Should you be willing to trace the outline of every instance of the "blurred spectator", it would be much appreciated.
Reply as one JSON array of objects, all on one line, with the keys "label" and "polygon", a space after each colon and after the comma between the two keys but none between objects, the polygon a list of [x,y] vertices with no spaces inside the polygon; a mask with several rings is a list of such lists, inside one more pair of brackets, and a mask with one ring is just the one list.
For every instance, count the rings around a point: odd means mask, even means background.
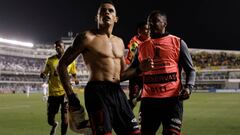
[{"label": "blurred spectator", "polygon": [[201,51],[203,52],[194,53],[190,52],[193,60],[193,63],[196,67],[196,69],[210,69],[214,70],[219,69],[234,69],[239,68],[240,64],[240,54],[232,53],[228,53],[223,51],[221,52],[213,52]]}]

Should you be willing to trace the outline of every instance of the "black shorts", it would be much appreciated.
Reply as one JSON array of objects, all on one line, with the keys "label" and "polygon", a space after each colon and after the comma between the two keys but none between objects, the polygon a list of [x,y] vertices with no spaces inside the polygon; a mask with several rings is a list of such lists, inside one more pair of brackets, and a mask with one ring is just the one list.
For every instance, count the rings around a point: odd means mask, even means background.
[{"label": "black shorts", "polygon": [[68,107],[67,101],[65,100],[65,96],[63,95],[61,96],[49,96],[48,99],[48,105],[47,110],[48,112],[46,113],[50,114],[54,114],[58,113],[60,106],[61,104],[61,112],[63,113],[67,113]]},{"label": "black shorts", "polygon": [[180,135],[182,122],[183,108],[183,102],[178,99],[179,98],[173,97],[175,98],[167,98],[163,99],[153,98],[143,98],[141,102],[141,109],[140,107],[141,115],[141,129],[142,133],[149,134],[155,134],[162,123],[163,127],[163,131],[162,131],[164,134],[169,133],[173,133],[177,135]]},{"label": "black shorts", "polygon": [[116,133],[120,135],[125,135],[133,133],[140,132],[139,130],[139,126],[135,117],[128,103],[127,98],[125,94],[121,88],[120,84],[113,83],[105,81],[101,82],[102,81],[96,81],[92,82],[89,82],[85,88],[85,105],[88,112],[89,118],[90,118],[93,130],[97,135],[107,134],[107,133],[111,134],[113,128]]}]

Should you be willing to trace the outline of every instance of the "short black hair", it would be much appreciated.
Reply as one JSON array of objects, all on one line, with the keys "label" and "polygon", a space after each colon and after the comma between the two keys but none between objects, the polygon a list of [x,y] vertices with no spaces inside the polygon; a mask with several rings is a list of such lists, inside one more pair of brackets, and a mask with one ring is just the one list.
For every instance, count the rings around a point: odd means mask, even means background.
[{"label": "short black hair", "polygon": [[164,20],[166,24],[167,22],[167,16],[165,12],[158,10],[154,10],[148,15],[147,22],[149,22],[150,18],[151,18],[157,14],[158,14],[163,17],[164,17]]},{"label": "short black hair", "polygon": [[65,48],[64,42],[62,40],[58,40],[56,41],[55,41],[54,45],[55,49],[57,46],[62,46],[61,44],[63,44],[63,49],[64,48]]},{"label": "short black hair", "polygon": [[115,5],[113,1],[111,0],[105,0],[101,1],[101,2],[99,6],[100,7],[104,4],[110,4],[114,6],[115,8]]},{"label": "short black hair", "polygon": [[119,1],[115,0],[102,0],[99,5],[98,7],[98,11],[100,7],[104,4],[109,4],[113,5],[116,11],[120,10],[118,9],[119,5]]},{"label": "short black hair", "polygon": [[56,42],[55,40],[55,45],[63,43],[65,43],[61,40],[57,40]]}]

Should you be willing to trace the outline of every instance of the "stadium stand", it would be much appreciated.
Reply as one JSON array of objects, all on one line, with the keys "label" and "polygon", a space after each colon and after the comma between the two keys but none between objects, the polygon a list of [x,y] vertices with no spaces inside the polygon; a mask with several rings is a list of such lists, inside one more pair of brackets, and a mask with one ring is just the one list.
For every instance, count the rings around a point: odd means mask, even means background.
[{"label": "stadium stand", "polygon": [[[46,58],[56,53],[55,52],[53,45],[49,44],[39,44],[33,45],[35,46],[31,48],[19,46],[13,46],[7,43],[0,43],[0,93],[19,93],[23,92],[25,93],[27,88],[30,86],[31,88],[31,92],[40,92],[42,89],[42,84],[47,80],[42,80],[39,76],[42,69],[44,65]],[[77,65],[78,69],[82,69],[77,73],[79,79],[84,85],[88,79],[89,72],[88,71],[84,63],[82,56],[78,56],[80,57],[77,60]],[[67,38],[62,38],[66,45],[66,49],[72,42],[73,38],[71,37]]]},{"label": "stadium stand", "polygon": [[191,57],[192,55],[193,62],[197,69],[197,70],[206,69],[214,70],[223,69],[238,69],[240,64],[240,51],[219,50],[214,50],[200,49],[190,49]]},{"label": "stadium stand", "polygon": [[[39,76],[40,72],[43,67],[45,60],[48,56],[53,55],[55,51],[52,44],[37,44],[31,48],[16,46],[11,46],[5,43],[0,43],[0,93],[14,93],[25,92],[27,87],[30,86],[31,88],[31,92],[40,92],[42,89],[42,85],[45,80],[41,80]],[[240,51],[218,50],[196,49],[190,49],[190,51],[194,64],[197,73],[195,90],[203,92],[240,92]],[[81,86],[85,86],[88,79],[89,73],[84,63],[83,57],[80,55],[77,59],[77,65],[78,73],[77,75],[81,83]],[[63,41],[69,46],[74,38],[71,37],[69,38],[63,38]],[[122,83],[124,89],[127,89],[128,81]],[[183,76],[184,78],[184,71]]]},{"label": "stadium stand", "polygon": [[221,50],[199,49],[190,49],[190,51],[196,71],[197,71],[196,82],[196,90],[204,90],[208,92],[239,92],[240,84],[240,51],[225,50]]}]

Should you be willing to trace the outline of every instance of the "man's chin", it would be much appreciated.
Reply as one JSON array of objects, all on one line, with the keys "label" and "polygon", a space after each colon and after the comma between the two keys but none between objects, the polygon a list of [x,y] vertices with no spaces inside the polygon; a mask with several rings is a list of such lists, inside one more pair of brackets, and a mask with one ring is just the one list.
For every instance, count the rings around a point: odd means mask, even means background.
[{"label": "man's chin", "polygon": [[111,21],[104,21],[102,25],[105,26],[110,26],[111,25]]}]

